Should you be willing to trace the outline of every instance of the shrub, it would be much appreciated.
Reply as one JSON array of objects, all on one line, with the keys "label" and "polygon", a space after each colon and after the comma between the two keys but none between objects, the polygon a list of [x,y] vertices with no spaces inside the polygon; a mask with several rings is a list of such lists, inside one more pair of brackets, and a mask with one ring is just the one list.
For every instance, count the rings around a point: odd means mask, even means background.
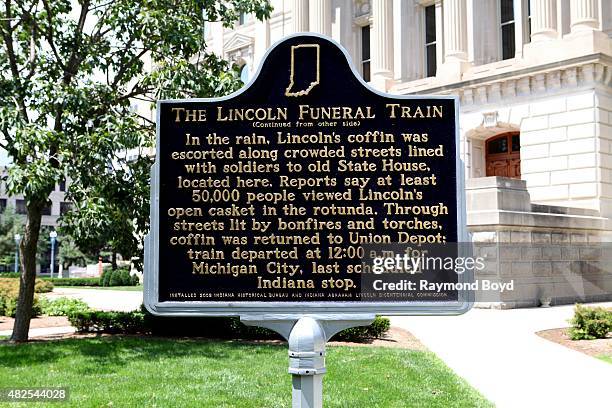
[{"label": "shrub", "polygon": [[572,326],[569,330],[569,335],[572,340],[588,340],[605,338],[608,333],[612,331],[612,310],[599,307],[587,307],[577,304],[575,308],[575,312],[574,316],[570,321]]},{"label": "shrub", "polygon": [[[35,293],[47,293],[52,291],[54,287],[53,283],[45,281],[41,279],[35,278]],[[0,291],[2,287],[3,288],[14,288],[18,291],[20,283],[19,279],[9,278],[0,278]]]},{"label": "shrub", "polygon": [[109,271],[110,275],[109,284],[108,286],[121,286],[123,282],[121,275],[121,271],[120,270],[117,270],[113,271]]},{"label": "shrub", "polygon": [[125,269],[124,269],[119,272],[121,284],[123,286],[131,286],[132,284],[132,279],[129,270]]},{"label": "shrub", "polygon": [[343,341],[360,342],[369,339],[382,337],[387,333],[390,328],[390,322],[388,318],[377,316],[371,324],[367,326],[362,326],[346,329],[333,336],[332,340]]},{"label": "shrub", "polygon": [[126,312],[85,311],[79,311],[69,315],[68,319],[73,327],[80,332],[98,332],[122,334],[126,334],[145,333],[149,331],[145,323],[145,314],[140,311]]},{"label": "shrub", "polygon": [[54,287],[54,284],[50,281],[46,280],[36,279],[35,284],[35,292],[38,293],[47,293],[52,291]]},{"label": "shrub", "polygon": [[[262,327],[246,326],[236,317],[174,317],[154,316],[142,307],[140,311],[128,312],[85,312],[79,311],[67,316],[72,324],[79,332],[101,332],[130,334],[131,333],[149,333],[160,336],[181,336],[230,339],[280,339],[280,335],[273,331]],[[334,336],[335,340],[356,341],[363,341],[367,339],[381,337],[389,330],[390,324],[389,320],[378,316],[371,325],[363,327],[347,329]]]},{"label": "shrub", "polygon": [[106,287],[113,286],[136,286],[140,283],[137,276],[131,276],[128,268],[119,268],[115,270],[108,268],[104,270],[101,279],[101,285]]},{"label": "shrub", "polygon": [[56,286],[100,286],[100,278],[44,278],[41,280],[46,281],[53,283]]},{"label": "shrub", "polygon": [[92,311],[87,304],[87,303],[79,299],[61,297],[53,300],[41,299],[40,304],[42,313],[51,316],[69,316],[75,313]]},{"label": "shrub", "polygon": [[129,268],[123,268],[125,269],[121,269],[120,276],[121,274],[122,285],[125,286],[135,286],[139,284],[140,282],[137,276],[133,275],[132,276]]},{"label": "shrub", "polygon": [[102,274],[100,278],[100,285],[104,287],[108,287],[109,285],[110,278],[113,272],[112,269],[104,269]]},{"label": "shrub", "polygon": [[0,273],[0,278],[19,278],[21,274],[18,272],[2,272],[4,273]]},{"label": "shrub", "polygon": [[[13,279],[12,278],[8,279],[0,279],[0,315],[11,317],[15,317],[19,292],[19,280]],[[35,317],[41,314],[41,310],[39,304],[38,296],[35,295],[33,300],[32,313],[31,317]]]},{"label": "shrub", "polygon": [[130,286],[136,286],[140,285],[140,279],[138,275],[134,274],[135,275],[131,275],[131,282]]}]

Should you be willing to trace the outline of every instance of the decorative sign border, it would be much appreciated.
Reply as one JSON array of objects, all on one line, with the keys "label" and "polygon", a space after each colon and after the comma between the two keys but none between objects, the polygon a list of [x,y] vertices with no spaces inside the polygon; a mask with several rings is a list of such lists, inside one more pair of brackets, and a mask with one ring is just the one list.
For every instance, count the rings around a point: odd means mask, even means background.
[{"label": "decorative sign border", "polygon": [[[458,290],[458,301],[448,302],[443,301],[431,302],[298,302],[232,302],[204,301],[159,302],[159,246],[155,244],[159,241],[159,220],[160,166],[157,158],[151,170],[151,228],[145,239],[144,305],[154,315],[185,316],[239,316],[247,318],[265,318],[269,316],[290,318],[303,315],[336,316],[344,318],[351,315],[377,314],[382,315],[453,315],[467,312],[473,306],[473,294],[467,290]],[[457,230],[458,242],[470,242],[466,224],[464,168],[460,158],[459,122],[459,100],[457,96],[423,96],[393,95],[378,91],[365,82],[356,70],[346,49],[331,38],[308,32],[308,36],[317,37],[330,42],[342,51],[356,79],[371,92],[387,98],[399,100],[432,99],[453,99],[455,108],[455,129],[457,196]],[[271,46],[264,56],[256,73],[248,84],[238,91],[220,98],[203,98],[168,100],[158,100],[157,105],[157,143],[156,158],[160,155],[160,134],[159,129],[161,105],[166,103],[217,102],[231,99],[246,91],[257,79],[264,62],[273,49],[288,40],[305,34],[295,34],[284,38]],[[459,283],[467,283],[471,281],[471,271],[459,275]],[[463,252],[460,256],[471,256]]]}]

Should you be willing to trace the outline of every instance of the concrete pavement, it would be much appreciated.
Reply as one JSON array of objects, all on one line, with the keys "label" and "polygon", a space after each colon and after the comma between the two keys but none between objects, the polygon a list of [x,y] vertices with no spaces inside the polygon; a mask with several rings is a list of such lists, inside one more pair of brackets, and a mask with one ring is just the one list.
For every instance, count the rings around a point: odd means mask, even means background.
[{"label": "concrete pavement", "polygon": [[[547,308],[500,310],[474,309],[461,316],[401,317],[391,317],[391,323],[412,333],[428,348],[435,353],[452,369],[499,407],[521,408],[526,407],[612,407],[612,365],[536,336],[537,331],[570,326],[566,321],[573,316],[573,305]],[[611,307],[612,303],[596,304]]]},{"label": "concrete pavement", "polygon": [[[68,326],[55,326],[57,327],[34,328],[29,329],[29,338],[42,337],[46,337],[67,334],[74,333],[75,331],[74,327]],[[12,330],[0,330],[0,336],[12,336]]]},{"label": "concrete pavement", "polygon": [[50,299],[61,297],[77,298],[83,300],[91,307],[96,310],[113,311],[132,311],[140,308],[143,301],[143,291],[125,291],[113,290],[91,289],[86,289],[75,287],[69,288],[54,288],[53,292],[44,295]]},{"label": "concrete pavement", "polygon": [[[139,291],[98,290],[94,289],[86,289],[76,287],[72,288],[54,288],[53,292],[44,294],[45,297],[52,299],[61,297],[76,298],[83,300],[91,307],[96,310],[115,311],[132,311],[140,308],[143,301],[143,293]],[[70,326],[55,326],[57,327],[31,328],[29,332],[29,338],[40,337],[46,337],[65,334],[74,333],[75,329]],[[0,336],[11,336],[12,330],[1,330]]]}]

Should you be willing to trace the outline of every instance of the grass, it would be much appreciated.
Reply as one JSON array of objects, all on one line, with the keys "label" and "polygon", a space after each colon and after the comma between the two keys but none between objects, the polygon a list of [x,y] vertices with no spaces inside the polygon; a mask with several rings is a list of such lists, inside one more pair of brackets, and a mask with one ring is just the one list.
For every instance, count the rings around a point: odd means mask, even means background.
[{"label": "grass", "polygon": [[109,287],[97,286],[54,286],[57,288],[67,288],[74,289],[72,288],[81,289],[85,289],[106,290],[129,291],[143,291],[143,286],[141,285],[137,285],[139,286],[113,286]]},{"label": "grass", "polygon": [[[286,345],[250,344],[180,339],[168,339],[115,336],[27,343],[19,345],[0,343],[0,387],[70,387],[70,401],[59,405],[74,407],[241,407],[239,408],[291,406],[291,376],[287,374],[288,358]],[[324,407],[488,407],[493,406],[456,375],[431,352],[371,347],[329,347],[327,355],[327,373],[324,378]],[[21,403],[23,407],[44,406],[39,403]],[[11,408],[21,405],[5,403]]]},{"label": "grass", "polygon": [[604,354],[597,356],[597,358],[608,363],[612,364],[612,354]]}]

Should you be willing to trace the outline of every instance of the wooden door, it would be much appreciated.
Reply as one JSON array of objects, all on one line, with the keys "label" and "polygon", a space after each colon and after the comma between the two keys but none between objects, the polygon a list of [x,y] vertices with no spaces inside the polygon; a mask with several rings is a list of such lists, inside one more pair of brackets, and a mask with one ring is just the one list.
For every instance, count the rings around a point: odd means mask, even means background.
[{"label": "wooden door", "polygon": [[519,132],[510,132],[495,136],[486,141],[486,176],[496,176],[514,178],[520,178],[521,174],[520,167],[520,136]]}]

